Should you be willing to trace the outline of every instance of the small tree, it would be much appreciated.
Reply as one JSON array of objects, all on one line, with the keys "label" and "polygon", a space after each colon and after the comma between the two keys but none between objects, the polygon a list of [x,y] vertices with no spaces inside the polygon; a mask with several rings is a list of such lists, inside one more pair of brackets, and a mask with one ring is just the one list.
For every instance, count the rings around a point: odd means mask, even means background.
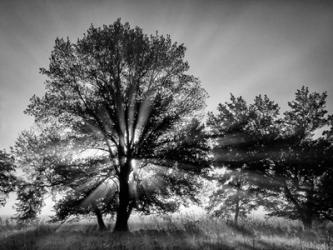
[{"label": "small tree", "polygon": [[15,190],[16,182],[16,178],[14,174],[15,170],[14,159],[11,155],[8,154],[4,151],[0,150],[0,206],[4,206],[6,203],[7,194]]},{"label": "small tree", "polygon": [[[195,192],[195,187],[188,176],[198,174],[209,165],[207,161],[208,149],[202,126],[191,121],[193,115],[197,114],[204,105],[206,94],[195,77],[185,73],[190,68],[184,59],[185,47],[172,42],[169,36],[152,35],[147,37],[138,26],[133,29],[117,20],[114,24],[100,28],[90,27],[85,35],[75,43],[58,38],[51,54],[49,67],[41,70],[48,78],[44,97],[33,97],[26,112],[34,116],[37,122],[49,122],[55,120],[73,134],[82,132],[87,136],[96,138],[93,145],[89,139],[89,146],[107,153],[110,161],[108,174],[110,178],[116,177],[119,187],[117,215],[115,231],[128,231],[128,219],[132,211],[139,204],[130,199],[130,178],[137,166],[141,168],[151,165],[162,166],[173,171],[185,171],[189,175],[178,175],[176,181],[171,174],[166,184],[170,185],[175,184],[183,188],[171,188],[173,193],[184,195],[189,192]],[[134,162],[139,163],[135,167]]]},{"label": "small tree", "polygon": [[23,223],[25,224],[33,222],[35,220],[43,205],[43,197],[45,194],[45,190],[41,184],[37,181],[33,183],[27,182],[23,180],[18,181],[17,189],[16,194],[17,192],[17,198],[18,202],[15,204],[17,213],[16,216],[18,223]]},{"label": "small tree", "polygon": [[241,169],[236,170],[226,170],[224,173],[214,177],[214,179],[217,179],[217,190],[214,191],[210,197],[209,204],[207,208],[210,213],[214,216],[218,217],[229,218],[233,215],[233,221],[237,226],[239,218],[246,218],[248,214],[259,207],[258,190],[255,186],[251,184],[249,176]]}]

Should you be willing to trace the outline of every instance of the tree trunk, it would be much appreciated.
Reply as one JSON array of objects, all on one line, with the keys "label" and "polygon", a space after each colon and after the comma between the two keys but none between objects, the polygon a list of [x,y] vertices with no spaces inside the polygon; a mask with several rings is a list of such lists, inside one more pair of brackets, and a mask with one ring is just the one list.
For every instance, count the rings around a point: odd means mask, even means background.
[{"label": "tree trunk", "polygon": [[240,208],[240,193],[242,190],[241,185],[242,185],[241,181],[238,181],[236,185],[237,191],[235,203],[235,209],[234,224],[237,225],[238,225],[239,212]]},{"label": "tree trunk", "polygon": [[303,225],[306,230],[310,230],[312,228],[313,220],[313,216],[312,211],[310,206],[304,213],[302,217],[302,221]]},{"label": "tree trunk", "polygon": [[100,231],[105,231],[107,229],[103,220],[102,214],[101,213],[99,209],[95,210],[95,215],[96,215],[99,228]]},{"label": "tree trunk", "polygon": [[239,204],[240,206],[239,202],[240,203],[239,199],[237,196],[236,205],[235,212],[234,221],[235,225],[238,225],[239,209],[240,209]]},{"label": "tree trunk", "polygon": [[119,175],[119,205],[117,210],[117,214],[116,221],[114,229],[115,232],[125,232],[129,231],[128,225],[128,221],[131,211],[129,207],[130,200],[129,193],[129,182],[128,184],[130,169],[130,163],[128,162],[121,167],[123,167]]},{"label": "tree trunk", "polygon": [[312,228],[312,223],[313,219],[312,215],[312,211],[310,207],[306,207],[308,208],[304,209],[304,203],[302,206],[300,203],[297,199],[297,198],[293,196],[293,195],[290,191],[286,183],[285,182],[284,188],[284,192],[288,200],[294,205],[301,220],[305,229],[308,230]]},{"label": "tree trunk", "polygon": [[312,229],[312,218],[304,218],[302,221],[303,225],[306,230],[308,230]]}]

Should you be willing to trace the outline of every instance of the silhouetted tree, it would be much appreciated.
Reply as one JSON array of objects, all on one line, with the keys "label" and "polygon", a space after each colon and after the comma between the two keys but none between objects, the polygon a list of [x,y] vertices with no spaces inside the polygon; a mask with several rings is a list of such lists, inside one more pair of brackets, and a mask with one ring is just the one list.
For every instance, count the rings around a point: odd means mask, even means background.
[{"label": "silhouetted tree", "polygon": [[[200,86],[198,79],[186,73],[189,67],[184,59],[185,47],[172,42],[169,36],[165,37],[158,34],[147,36],[137,27],[133,29],[117,20],[114,24],[100,28],[90,27],[85,35],[75,43],[58,38],[51,54],[49,67],[40,71],[49,78],[46,82],[46,94],[42,97],[33,96],[26,112],[35,117],[36,122],[52,123],[56,120],[64,128],[62,137],[73,136],[94,149],[106,152],[109,161],[108,178],[116,178],[119,187],[116,225],[114,231],[128,231],[127,221],[133,209],[140,204],[130,197],[130,178],[135,178],[135,169],[141,169],[152,165],[165,167],[171,171],[165,171],[164,176],[168,177],[164,183],[170,187],[169,192],[179,195],[189,195],[195,191],[195,181],[191,182],[191,176],[198,174],[209,165],[207,161],[208,149],[202,126],[197,122],[192,122],[192,118],[204,105],[206,93]],[[171,175],[174,171],[186,174]],[[94,137],[94,143],[86,137]],[[79,138],[80,134],[85,136]]]},{"label": "silhouetted tree", "polygon": [[242,98],[231,97],[231,102],[219,106],[219,111],[217,115],[210,114],[209,121],[213,135],[219,139],[217,145],[214,150],[216,163],[224,164],[233,169],[242,168],[248,173],[252,173],[248,177],[251,183],[259,187],[262,200],[259,204],[263,205],[270,211],[270,215],[276,215],[301,220],[306,228],[310,228],[314,219],[327,219],[332,218],[332,203],[328,200],[332,198],[332,186],[329,181],[332,170],[332,142],[329,131],[321,138],[314,138],[314,134],[325,127],[330,128],[332,117],[328,116],[325,106],[327,96],[325,92],[321,94],[315,92],[311,93],[305,86],[296,92],[295,101],[289,102],[290,110],[285,112],[283,117],[278,117],[278,106],[265,97],[257,97],[253,105],[247,106]]},{"label": "silhouetted tree", "polygon": [[319,129],[329,128],[330,124],[325,105],[327,96],[326,92],[322,93],[310,92],[307,87],[303,87],[295,93],[295,100],[288,103],[291,110],[284,112],[284,134],[285,142],[278,155],[271,164],[273,176],[279,179],[282,185],[280,189],[284,194],[283,199],[280,199],[270,207],[274,211],[270,214],[301,220],[306,228],[311,228],[313,221],[320,218],[332,219],[332,211],[333,207],[330,201],[333,187],[328,181],[330,173],[332,173],[333,153],[332,143],[327,135],[320,138],[314,138],[315,132]]},{"label": "silhouetted tree", "polygon": [[6,203],[7,194],[15,190],[16,181],[16,177],[14,174],[15,170],[14,159],[10,154],[8,154],[4,151],[0,150],[0,206],[4,206]]},{"label": "silhouetted tree", "polygon": [[271,146],[272,142],[275,142],[279,134],[280,121],[278,117],[279,113],[279,107],[266,96],[257,96],[252,104],[248,105],[242,97],[236,97],[231,95],[230,101],[223,104],[219,104],[217,114],[209,113],[207,122],[210,129],[211,136],[214,140],[215,145],[213,150],[214,154],[214,164],[216,169],[226,167],[226,171],[214,177],[218,182],[217,190],[212,194],[210,204],[208,208],[214,215],[227,217],[234,213],[234,222],[237,223],[239,215],[244,217],[254,209],[259,207],[265,201],[262,197],[264,189],[272,186],[272,180],[264,175],[264,162],[272,155]]}]

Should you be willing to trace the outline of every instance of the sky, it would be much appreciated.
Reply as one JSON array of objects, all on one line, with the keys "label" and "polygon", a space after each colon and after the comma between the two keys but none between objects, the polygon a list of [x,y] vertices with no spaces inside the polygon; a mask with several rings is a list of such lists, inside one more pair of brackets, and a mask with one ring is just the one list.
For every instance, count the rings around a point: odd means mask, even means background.
[{"label": "sky", "polygon": [[[160,0],[106,1],[63,0],[57,1],[45,0],[35,1],[0,0],[0,148],[10,149],[21,130],[31,127],[33,119],[23,113],[33,94],[42,95],[45,79],[39,72],[39,68],[47,66],[51,50],[57,37],[68,37],[73,41],[82,36],[91,24],[98,26],[105,24],[111,24],[119,17],[125,22],[129,22],[132,27],[137,26],[141,27],[145,33],[150,34],[157,31],[161,34],[170,34],[172,40],[184,44],[187,49],[186,56],[190,66],[190,72],[199,78],[210,97],[207,101],[207,110],[215,110],[218,103],[227,101],[231,93],[242,96],[251,102],[257,94],[266,94],[281,105],[282,111],[287,109],[287,102],[293,99],[295,91],[303,85],[308,86],[310,90],[319,92],[328,91],[328,112],[333,113],[333,1],[284,1],[260,0],[254,1],[222,1],[200,0],[184,1]],[[6,208],[0,208],[0,213],[9,211],[14,201],[11,198]]]}]

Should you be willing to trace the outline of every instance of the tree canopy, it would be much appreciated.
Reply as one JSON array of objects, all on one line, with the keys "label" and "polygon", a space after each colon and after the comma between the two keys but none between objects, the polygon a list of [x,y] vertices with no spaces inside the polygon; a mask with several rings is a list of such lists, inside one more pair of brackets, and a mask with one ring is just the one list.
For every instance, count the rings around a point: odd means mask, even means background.
[{"label": "tree canopy", "polygon": [[[187,73],[190,65],[184,60],[185,46],[172,42],[171,37],[157,34],[148,36],[138,27],[132,29],[128,23],[122,24],[119,19],[111,25],[98,28],[91,26],[83,37],[74,43],[69,40],[56,39],[55,46],[51,54],[49,66],[40,70],[47,78],[44,97],[33,96],[26,112],[35,117],[36,122],[50,125],[55,124],[60,131],[61,138],[62,152],[66,151],[66,146],[80,145],[80,148],[97,150],[104,152],[108,178],[115,178],[119,189],[116,224],[115,229],[119,231],[128,230],[127,222],[133,208],[140,208],[139,202],[130,197],[130,180],[135,178],[137,170],[147,168],[166,168],[162,171],[164,183],[170,188],[164,190],[169,194],[190,194],[195,192],[196,181],[191,181],[191,175],[200,174],[208,165],[208,147],[204,133],[204,127],[197,121],[193,119],[205,105],[206,93],[197,78]],[[56,163],[53,168],[58,170],[62,163]],[[67,162],[66,169],[73,162]],[[47,173],[46,169],[40,173]],[[164,193],[159,191],[159,196]]]}]

